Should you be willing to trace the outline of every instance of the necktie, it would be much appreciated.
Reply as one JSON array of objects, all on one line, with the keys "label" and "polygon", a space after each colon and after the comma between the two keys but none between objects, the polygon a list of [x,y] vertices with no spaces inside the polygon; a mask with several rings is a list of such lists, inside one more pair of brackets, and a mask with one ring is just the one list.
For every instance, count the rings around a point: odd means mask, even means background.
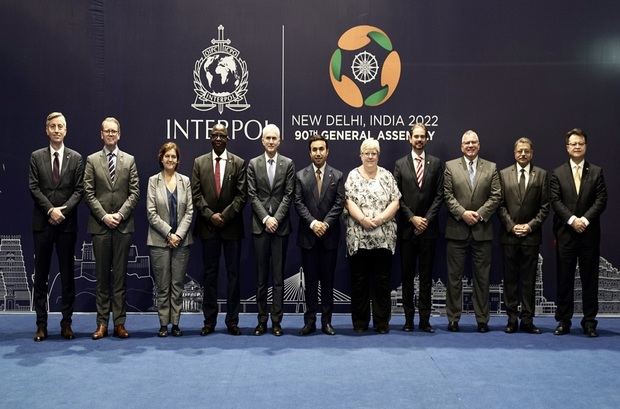
[{"label": "necktie", "polygon": [[469,175],[470,183],[472,187],[474,186],[475,172],[473,165],[474,164],[473,161],[470,161],[469,164]]},{"label": "necktie", "polygon": [[317,187],[319,198],[321,194],[322,181],[321,174],[321,170],[319,169],[317,169],[316,174]]},{"label": "necktie", "polygon": [[417,157],[416,158],[416,176],[418,184],[418,185],[421,189],[422,186],[423,176],[423,162],[421,158]]},{"label": "necktie", "polygon": [[220,166],[220,162],[221,158],[216,156],[215,161],[216,161],[215,166],[214,174],[216,195],[219,197],[221,190],[221,181]]},{"label": "necktie", "polygon": [[268,166],[267,170],[270,187],[273,187],[273,184],[275,176],[275,170],[274,161],[273,159],[269,159],[268,162]]},{"label": "necktie", "polygon": [[520,195],[523,196],[523,195],[525,191],[525,169],[521,169],[520,172],[520,176],[518,186]]},{"label": "necktie", "polygon": [[108,156],[108,167],[111,180],[113,184],[115,181],[115,157],[114,153],[109,153]]},{"label": "necktie", "polygon": [[59,164],[58,153],[59,152],[54,152],[54,156],[52,174],[53,182],[54,184],[58,184],[60,180]]},{"label": "necktie", "polygon": [[579,194],[580,188],[581,178],[580,165],[576,165],[578,166],[575,166],[574,177],[574,181],[576,189],[577,194]]}]

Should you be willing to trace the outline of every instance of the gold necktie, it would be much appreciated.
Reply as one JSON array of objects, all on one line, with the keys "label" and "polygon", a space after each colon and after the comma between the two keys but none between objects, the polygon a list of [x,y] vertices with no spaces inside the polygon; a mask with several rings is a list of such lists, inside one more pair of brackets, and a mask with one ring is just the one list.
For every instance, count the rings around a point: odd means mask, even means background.
[{"label": "gold necktie", "polygon": [[574,181],[576,189],[577,194],[579,194],[580,189],[581,179],[580,165],[578,165],[575,167],[574,176]]}]

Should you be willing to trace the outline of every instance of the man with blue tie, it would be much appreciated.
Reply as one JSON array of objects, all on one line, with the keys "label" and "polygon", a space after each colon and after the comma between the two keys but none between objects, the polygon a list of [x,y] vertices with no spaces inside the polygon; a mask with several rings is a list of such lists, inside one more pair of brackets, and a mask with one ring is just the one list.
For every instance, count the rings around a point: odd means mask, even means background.
[{"label": "man with blue tie", "polygon": [[252,229],[257,269],[257,291],[258,323],[253,334],[261,337],[267,330],[267,323],[269,316],[267,305],[269,271],[272,273],[273,286],[271,311],[272,333],[276,336],[282,336],[282,327],[284,288],[284,272],[288,240],[291,229],[289,214],[289,208],[292,201],[295,185],[295,169],[292,160],[278,153],[281,140],[279,128],[273,124],[268,124],[263,129],[262,136],[263,154],[250,160],[247,169],[247,187],[248,197],[252,207]]},{"label": "man with blue tie", "polygon": [[62,290],[62,305],[61,336],[65,339],[74,339],[74,333],[71,327],[75,295],[74,274],[74,258],[77,233],[77,206],[83,197],[83,160],[80,154],[64,145],[67,128],[66,119],[61,112],[52,112],[47,116],[45,128],[49,142],[49,146],[33,152],[30,159],[29,178],[29,188],[34,201],[32,223],[34,238],[35,264],[33,305],[37,316],[37,330],[34,337],[35,343],[47,339],[48,281],[52,253],[55,245],[58,259]]},{"label": "man with blue tie", "polygon": [[304,316],[304,326],[300,331],[300,335],[308,335],[316,331],[316,318],[318,307],[318,284],[321,283],[321,331],[328,335],[335,335],[335,331],[331,323],[333,308],[333,289],[334,277],[340,233],[340,223],[339,219],[345,202],[343,173],[325,163],[329,154],[328,142],[323,136],[316,134],[309,139],[309,153],[312,163],[296,174],[295,196],[294,203],[299,216],[298,244],[301,249],[303,269],[304,273],[306,310]]},{"label": "man with blue tie", "polygon": [[108,322],[111,309],[113,315],[114,329],[113,335],[121,339],[128,338],[129,334],[125,327],[126,315],[126,273],[132,234],[134,230],[133,212],[139,198],[139,178],[134,157],[118,148],[118,144],[121,134],[120,123],[116,118],[108,117],[102,121],[100,134],[104,145],[103,149],[90,155],[87,159],[84,176],[85,200],[91,210],[87,230],[92,236],[97,282],[96,289],[97,327],[91,338],[96,340],[106,337],[108,333]]},{"label": "man with blue tie", "polygon": [[542,241],[542,226],[549,212],[549,205],[547,172],[531,163],[534,151],[532,141],[527,138],[519,138],[514,145],[514,155],[516,163],[500,171],[500,180],[502,187],[502,201],[497,213],[503,227],[500,231],[504,260],[504,291],[506,310],[508,321],[504,333],[515,333],[520,327],[521,331],[532,334],[541,334],[540,330],[533,322],[535,310],[535,287],[540,245]]},{"label": "man with blue tie", "polygon": [[587,134],[579,128],[574,128],[565,135],[565,142],[569,160],[555,169],[550,177],[550,200],[554,213],[553,228],[557,245],[557,306],[555,317],[558,324],[554,332],[555,336],[569,334],[574,310],[574,285],[576,268],[578,263],[582,289],[583,317],[581,321],[582,331],[589,337],[597,337],[598,289],[601,232],[600,217],[607,205],[607,191],[602,168],[585,160],[587,144]]}]

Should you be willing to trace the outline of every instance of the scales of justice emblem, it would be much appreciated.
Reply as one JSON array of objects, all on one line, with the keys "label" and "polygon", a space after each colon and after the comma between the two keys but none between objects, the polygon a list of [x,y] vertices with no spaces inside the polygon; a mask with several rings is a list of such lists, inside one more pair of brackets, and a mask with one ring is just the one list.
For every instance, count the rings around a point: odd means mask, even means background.
[{"label": "scales of justice emblem", "polygon": [[210,40],[212,45],[202,51],[202,57],[196,61],[193,73],[193,81],[196,97],[194,103],[190,105],[195,109],[201,111],[208,111],[216,107],[220,115],[224,112],[224,107],[236,112],[244,111],[250,107],[245,96],[247,92],[249,72],[245,61],[239,58],[240,52],[235,48],[230,46],[231,40],[224,38],[224,26],[218,25],[218,38]]}]

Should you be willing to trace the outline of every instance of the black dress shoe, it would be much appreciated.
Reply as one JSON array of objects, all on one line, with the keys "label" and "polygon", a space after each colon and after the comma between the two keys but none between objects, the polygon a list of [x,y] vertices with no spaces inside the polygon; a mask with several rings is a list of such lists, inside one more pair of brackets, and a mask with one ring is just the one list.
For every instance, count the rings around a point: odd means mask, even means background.
[{"label": "black dress shoe", "polygon": [[405,323],[402,328],[402,331],[407,332],[412,332],[414,329],[414,325],[412,320],[406,320]]},{"label": "black dress shoe", "polygon": [[183,336],[183,332],[181,330],[178,325],[172,325],[171,331],[171,335],[175,337],[178,337]]},{"label": "black dress shoe", "polygon": [[375,329],[375,333],[376,332],[380,334],[388,334],[389,332],[389,325],[387,324],[378,324]]},{"label": "black dress shoe", "polygon": [[485,323],[478,323],[477,326],[477,331],[480,333],[486,333],[490,331],[490,330],[487,324]]},{"label": "black dress shoe", "polygon": [[241,335],[241,331],[237,324],[233,324],[228,326],[227,325],[227,330],[228,334],[235,336],[237,336]]},{"label": "black dress shoe", "polygon": [[525,324],[521,323],[520,328],[521,331],[524,332],[531,334],[541,334],[542,331],[532,323],[530,324]]},{"label": "black dress shoe", "polygon": [[267,330],[267,324],[265,323],[260,323],[255,327],[254,334],[256,336],[262,336]]},{"label": "black dress shoe", "polygon": [[316,325],[315,323],[309,324],[311,323],[306,323],[303,328],[299,331],[299,335],[303,336],[308,335],[315,332],[316,330]]},{"label": "black dress shoe", "polygon": [[509,321],[506,326],[504,330],[505,333],[510,334],[517,332],[518,328],[518,324],[516,322],[510,321]]},{"label": "black dress shoe", "polygon": [[450,321],[448,325],[448,331],[453,332],[459,332],[460,330],[459,325],[457,321]]},{"label": "black dress shoe", "polygon": [[201,330],[200,335],[202,336],[206,336],[214,332],[214,327],[211,325],[204,325]]},{"label": "black dress shoe", "polygon": [[554,335],[558,335],[559,336],[563,335],[571,333],[570,332],[570,325],[566,323],[560,321],[554,331]]},{"label": "black dress shoe", "polygon": [[336,334],[336,332],[331,323],[326,323],[322,326],[321,330],[324,334],[329,335],[331,336]]},{"label": "black dress shoe", "polygon": [[157,334],[158,337],[167,337],[168,335],[168,333],[167,326],[160,326],[160,328]]},{"label": "black dress shoe", "polygon": [[587,326],[583,328],[583,332],[586,336],[591,337],[597,337],[599,336],[597,330],[596,332],[596,328],[593,326]]},{"label": "black dress shoe", "polygon": [[275,336],[282,336],[283,332],[282,328],[280,324],[273,324],[272,329],[272,334]]},{"label": "black dress shoe", "polygon": [[65,339],[67,340],[71,340],[75,338],[75,336],[70,323],[66,322],[67,323],[61,323],[61,336]]},{"label": "black dress shoe", "polygon": [[47,329],[45,325],[38,325],[34,336],[33,339],[35,342],[40,342],[44,340],[48,337]]},{"label": "black dress shoe", "polygon": [[420,321],[418,327],[421,331],[429,333],[434,333],[435,331],[434,329],[428,321]]},{"label": "black dress shoe", "polygon": [[357,333],[363,333],[367,331],[368,329],[368,327],[354,327],[354,332]]}]

